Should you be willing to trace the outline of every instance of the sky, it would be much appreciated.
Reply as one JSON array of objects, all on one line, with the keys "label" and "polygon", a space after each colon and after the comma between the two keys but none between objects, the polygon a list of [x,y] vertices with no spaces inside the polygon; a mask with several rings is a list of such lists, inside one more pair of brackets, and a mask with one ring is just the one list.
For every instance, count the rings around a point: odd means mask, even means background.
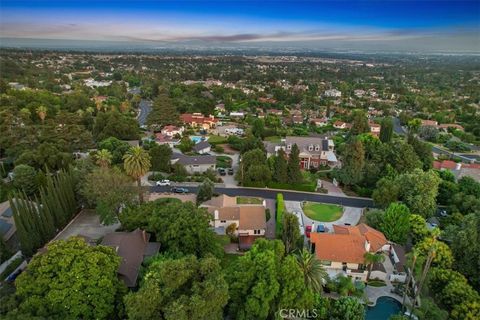
[{"label": "sky", "polygon": [[404,1],[345,1],[341,0],[331,1],[255,1],[251,0],[195,1],[155,1],[131,0],[103,1],[81,0],[20,1],[0,0],[0,38],[9,38],[118,41],[160,43],[179,43],[193,41],[207,45],[232,44],[268,45],[269,43],[317,47],[333,46],[375,48],[379,46],[410,50],[436,50],[480,52],[480,0],[470,1],[434,1],[430,0]]}]

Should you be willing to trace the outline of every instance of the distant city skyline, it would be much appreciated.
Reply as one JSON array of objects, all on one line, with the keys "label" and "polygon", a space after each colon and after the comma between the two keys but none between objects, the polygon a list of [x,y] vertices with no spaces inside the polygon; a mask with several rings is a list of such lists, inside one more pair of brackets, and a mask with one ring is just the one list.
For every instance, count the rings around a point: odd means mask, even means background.
[{"label": "distant city skyline", "polygon": [[0,4],[0,37],[5,38],[18,38],[62,40],[89,40],[176,44],[191,41],[206,44],[250,45],[262,46],[271,44],[300,45],[315,48],[343,47],[374,49],[383,48],[413,50],[454,51],[480,52],[480,1],[274,1],[76,1],[19,1],[3,0]]}]

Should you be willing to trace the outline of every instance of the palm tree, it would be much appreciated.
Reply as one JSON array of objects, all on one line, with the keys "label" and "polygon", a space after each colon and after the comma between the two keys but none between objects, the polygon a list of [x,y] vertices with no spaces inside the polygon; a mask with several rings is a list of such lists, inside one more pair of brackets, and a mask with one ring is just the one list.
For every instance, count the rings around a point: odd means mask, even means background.
[{"label": "palm tree", "polygon": [[132,148],[123,156],[124,162],[124,166],[126,173],[132,177],[137,180],[137,184],[139,189],[139,199],[142,204],[143,202],[143,194],[141,184],[141,177],[147,173],[151,167],[150,156],[143,148],[137,146]]},{"label": "palm tree", "polygon": [[98,165],[102,168],[106,168],[110,166],[112,159],[112,155],[109,150],[103,149],[99,151],[98,150],[96,157],[97,158],[96,163]]},{"label": "palm tree", "polygon": [[367,252],[364,255],[364,262],[367,266],[368,264],[368,273],[370,276],[371,269],[373,265],[373,264],[377,263],[382,262],[385,260],[385,256],[382,254],[378,254]]},{"label": "palm tree", "polygon": [[47,113],[47,108],[44,106],[40,106],[36,108],[37,115],[38,115],[42,122],[43,123],[46,117]]},{"label": "palm tree", "polygon": [[328,278],[328,274],[324,269],[320,261],[312,254],[306,249],[303,249],[295,255],[297,263],[301,270],[304,276],[304,280],[305,286],[311,288],[315,292],[321,293],[323,290],[322,286],[324,282]]}]

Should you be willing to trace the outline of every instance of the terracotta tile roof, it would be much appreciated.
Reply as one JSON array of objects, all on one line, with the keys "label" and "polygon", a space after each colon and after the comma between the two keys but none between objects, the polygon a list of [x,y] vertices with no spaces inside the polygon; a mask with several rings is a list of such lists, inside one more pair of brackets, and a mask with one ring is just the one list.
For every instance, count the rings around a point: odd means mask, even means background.
[{"label": "terracotta tile roof", "polygon": [[448,169],[452,170],[456,169],[457,165],[457,163],[453,161],[449,160],[445,160],[441,161],[434,161],[433,166],[433,168],[438,169]]},{"label": "terracotta tile roof", "polygon": [[191,114],[185,113],[187,114],[182,114],[180,115],[180,119],[185,123],[195,123],[199,124],[208,123],[214,123],[218,122],[218,119],[215,119],[214,116],[208,116],[208,117],[201,115],[203,114],[199,114],[193,113],[195,114]]},{"label": "terracotta tile roof", "polygon": [[320,233],[312,232],[310,240],[315,246],[315,252],[318,259],[322,260],[338,262],[357,263],[359,264],[364,263],[365,245],[365,239],[363,236],[351,234],[338,234]]},{"label": "terracotta tile roof", "polygon": [[334,233],[337,234],[347,234],[358,235],[363,237],[370,243],[371,247],[370,251],[376,252],[381,249],[384,245],[388,243],[386,238],[383,233],[363,223],[356,226],[347,226],[333,225]]}]

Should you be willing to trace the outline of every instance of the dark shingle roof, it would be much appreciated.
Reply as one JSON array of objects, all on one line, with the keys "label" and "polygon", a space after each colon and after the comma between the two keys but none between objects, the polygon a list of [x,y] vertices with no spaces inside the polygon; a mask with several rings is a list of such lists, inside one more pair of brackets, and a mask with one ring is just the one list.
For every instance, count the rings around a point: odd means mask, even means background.
[{"label": "dark shingle roof", "polygon": [[198,143],[194,145],[193,150],[196,152],[200,151],[206,148],[211,147],[211,145],[206,141],[202,141],[198,142]]}]

